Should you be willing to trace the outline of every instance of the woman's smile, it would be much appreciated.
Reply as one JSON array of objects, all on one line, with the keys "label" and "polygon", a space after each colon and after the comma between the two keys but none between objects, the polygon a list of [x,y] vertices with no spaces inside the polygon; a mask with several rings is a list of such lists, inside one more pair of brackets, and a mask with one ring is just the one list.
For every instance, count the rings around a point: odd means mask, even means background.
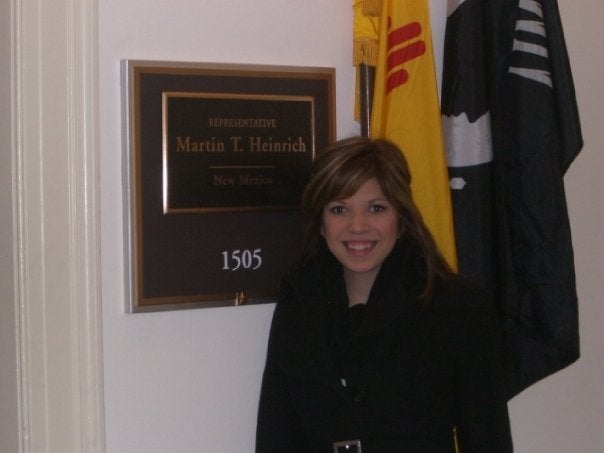
[{"label": "woman's smile", "polygon": [[353,253],[364,254],[369,251],[375,246],[376,242],[374,241],[344,241],[344,245]]}]

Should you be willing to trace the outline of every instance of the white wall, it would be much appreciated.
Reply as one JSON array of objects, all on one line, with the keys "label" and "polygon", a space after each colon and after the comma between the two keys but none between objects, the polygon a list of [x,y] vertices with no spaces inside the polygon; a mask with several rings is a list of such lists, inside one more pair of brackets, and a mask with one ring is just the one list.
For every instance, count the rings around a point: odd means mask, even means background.
[{"label": "white wall", "polygon": [[[256,407],[272,305],[208,309],[129,315],[124,313],[122,208],[121,199],[121,144],[119,70],[119,59],[141,59],[320,66],[336,67],[337,129],[340,137],[359,131],[352,117],[354,72],[351,66],[352,13],[349,0],[244,0],[220,1],[198,0],[106,0],[99,2],[101,181],[101,197],[104,348],[107,449],[108,453],[173,452],[245,453],[253,451]],[[604,316],[604,307],[596,296],[604,293],[604,286],[597,272],[604,267],[602,244],[597,229],[604,219],[604,192],[599,169],[604,169],[602,120],[600,109],[604,104],[600,81],[604,54],[601,22],[604,18],[604,7],[600,0],[583,0],[579,9],[573,0],[560,0],[578,93],[586,143],[585,149],[569,172],[567,186],[576,253],[581,315],[583,357],[574,366],[540,383],[518,396],[510,405],[517,451],[521,453],[600,452],[604,443],[604,392],[598,392],[598,384],[604,381],[603,353],[604,335],[599,328]],[[437,55],[441,54],[446,2],[431,1]]]}]

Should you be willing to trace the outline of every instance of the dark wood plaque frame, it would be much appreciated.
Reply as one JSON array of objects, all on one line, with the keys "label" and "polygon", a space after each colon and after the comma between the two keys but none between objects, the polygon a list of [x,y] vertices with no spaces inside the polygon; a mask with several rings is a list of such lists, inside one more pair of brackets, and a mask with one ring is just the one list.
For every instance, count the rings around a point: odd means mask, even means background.
[{"label": "dark wood plaque frame", "polygon": [[331,68],[195,63],[124,60],[121,67],[122,77],[124,129],[124,182],[126,309],[129,313],[165,310],[250,304],[274,301],[281,276],[293,258],[300,232],[298,203],[316,151],[335,139],[335,70]]}]

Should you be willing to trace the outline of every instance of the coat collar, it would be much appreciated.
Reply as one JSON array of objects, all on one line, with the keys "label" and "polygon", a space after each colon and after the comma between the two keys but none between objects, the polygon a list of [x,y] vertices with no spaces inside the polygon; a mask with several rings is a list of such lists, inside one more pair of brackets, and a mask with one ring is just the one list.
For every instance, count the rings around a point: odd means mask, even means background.
[{"label": "coat collar", "polygon": [[[348,305],[341,265],[329,251],[326,249],[285,281],[283,299],[277,309],[273,325],[273,351],[279,358],[278,362],[291,371],[302,373],[308,378],[326,378],[326,372],[330,376],[329,380],[336,383],[338,377],[336,368],[331,365],[329,340],[334,324],[347,318]],[[384,328],[420,305],[418,297],[424,285],[424,269],[419,249],[408,241],[400,240],[383,264],[372,288],[363,321],[355,333],[356,338]]]},{"label": "coat collar", "polygon": [[[405,309],[418,304],[418,298],[425,285],[425,267],[419,247],[403,236],[383,263],[374,283],[367,304],[367,311],[368,321],[363,328],[367,330],[375,330],[388,323],[400,312]],[[311,304],[334,305],[346,310],[348,305],[342,269],[341,265],[330,251],[325,248],[321,253],[298,273],[294,285],[300,293],[302,299]]]}]

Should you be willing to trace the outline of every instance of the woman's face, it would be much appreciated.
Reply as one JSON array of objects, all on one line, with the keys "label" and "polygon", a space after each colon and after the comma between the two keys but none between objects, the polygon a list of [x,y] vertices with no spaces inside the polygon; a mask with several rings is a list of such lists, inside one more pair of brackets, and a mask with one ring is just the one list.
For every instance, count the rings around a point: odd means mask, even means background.
[{"label": "woman's face", "polygon": [[351,276],[370,273],[377,274],[383,262],[392,250],[399,236],[399,229],[398,218],[396,210],[384,195],[379,184],[373,177],[363,184],[358,191],[348,198],[333,201],[327,204],[323,210],[321,233],[324,237],[328,247],[344,268],[344,272]]}]

